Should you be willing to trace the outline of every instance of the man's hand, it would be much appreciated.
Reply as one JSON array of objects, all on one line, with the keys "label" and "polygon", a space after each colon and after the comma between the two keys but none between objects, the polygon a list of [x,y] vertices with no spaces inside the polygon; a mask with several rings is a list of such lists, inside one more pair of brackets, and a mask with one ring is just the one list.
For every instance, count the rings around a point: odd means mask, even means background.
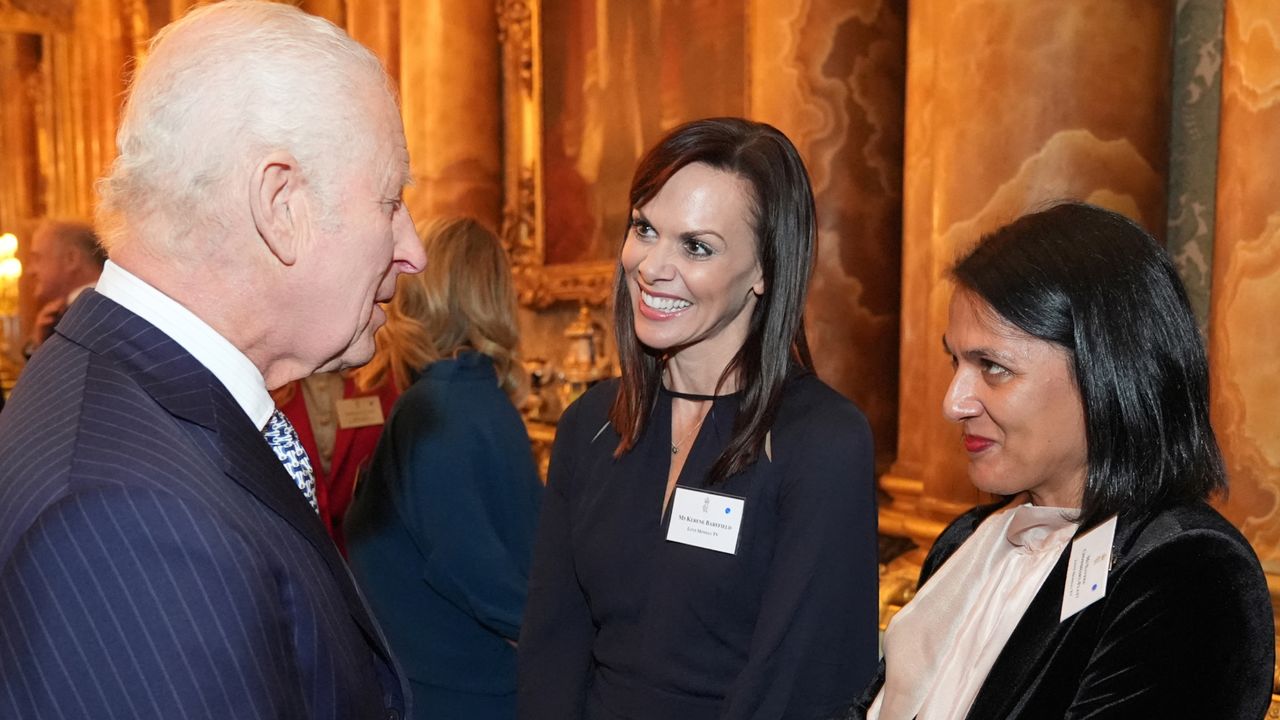
[{"label": "man's hand", "polygon": [[59,298],[45,304],[38,312],[33,323],[28,342],[23,350],[29,359],[31,353],[52,335],[54,327],[67,308],[66,298]]}]

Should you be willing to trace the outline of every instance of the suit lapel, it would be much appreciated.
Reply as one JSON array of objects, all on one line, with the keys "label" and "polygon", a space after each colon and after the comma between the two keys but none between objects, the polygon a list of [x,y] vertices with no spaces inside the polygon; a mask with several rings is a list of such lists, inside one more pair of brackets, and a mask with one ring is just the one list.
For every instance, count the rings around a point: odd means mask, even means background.
[{"label": "suit lapel", "polygon": [[213,375],[179,345],[152,325],[123,307],[92,290],[86,290],[55,328],[55,332],[73,342],[114,361],[129,372],[148,394],[173,415],[211,429],[214,417],[213,396],[214,387],[222,388]]},{"label": "suit lapel", "polygon": [[367,607],[356,589],[350,574],[318,516],[306,501],[282,464],[233,399],[224,391],[219,399],[219,417],[224,419],[215,430],[222,450],[224,472],[283,518],[308,540],[322,556],[337,581],[353,617],[383,655],[388,655],[380,635],[370,618]]},{"label": "suit lapel", "polygon": [[256,427],[216,377],[172,339],[140,317],[94,291],[85,291],[59,324],[56,331],[68,339],[114,361],[129,372],[155,401],[173,415],[210,431],[221,457],[222,472],[281,517],[310,542],[325,560],[348,605],[350,613],[378,651],[389,659],[389,653],[346,567],[321,522]]}]

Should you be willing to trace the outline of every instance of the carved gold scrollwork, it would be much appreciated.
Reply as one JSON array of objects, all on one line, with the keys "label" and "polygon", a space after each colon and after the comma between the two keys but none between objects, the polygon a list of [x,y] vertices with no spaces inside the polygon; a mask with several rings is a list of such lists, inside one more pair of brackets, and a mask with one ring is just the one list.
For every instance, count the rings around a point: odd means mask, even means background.
[{"label": "carved gold scrollwork", "polygon": [[539,249],[535,240],[534,227],[536,220],[536,207],[534,169],[526,166],[520,168],[514,196],[509,198],[504,211],[502,222],[502,236],[507,250],[514,264],[518,267],[526,267],[540,262]]},{"label": "carved gold scrollwork", "polygon": [[503,52],[511,57],[521,87],[526,94],[532,95],[534,66],[533,55],[532,11],[528,0],[498,0],[496,8],[498,16],[499,41],[503,48]]}]

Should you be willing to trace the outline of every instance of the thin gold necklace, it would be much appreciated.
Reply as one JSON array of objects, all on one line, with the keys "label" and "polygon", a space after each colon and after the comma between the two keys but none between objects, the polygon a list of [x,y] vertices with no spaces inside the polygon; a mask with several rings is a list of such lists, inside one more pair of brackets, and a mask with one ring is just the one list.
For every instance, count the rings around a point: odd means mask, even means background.
[{"label": "thin gold necklace", "polygon": [[680,449],[700,428],[709,413],[709,408],[708,411],[703,413],[701,417],[695,425],[690,430],[686,432],[682,439],[678,443],[674,442],[671,443],[671,451],[673,456],[678,454]]}]

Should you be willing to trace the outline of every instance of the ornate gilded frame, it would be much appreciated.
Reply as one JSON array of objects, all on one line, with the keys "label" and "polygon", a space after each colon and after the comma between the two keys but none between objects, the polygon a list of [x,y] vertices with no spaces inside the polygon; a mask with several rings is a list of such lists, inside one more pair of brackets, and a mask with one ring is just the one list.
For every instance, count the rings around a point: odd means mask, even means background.
[{"label": "ornate gilded frame", "polygon": [[502,51],[502,71],[504,136],[504,204],[501,234],[512,261],[520,304],[539,310],[559,301],[574,301],[597,305],[605,304],[610,297],[616,264],[615,260],[552,264],[546,263],[544,211],[546,190],[542,174],[542,141],[543,123],[540,0],[497,0],[499,35]]}]

